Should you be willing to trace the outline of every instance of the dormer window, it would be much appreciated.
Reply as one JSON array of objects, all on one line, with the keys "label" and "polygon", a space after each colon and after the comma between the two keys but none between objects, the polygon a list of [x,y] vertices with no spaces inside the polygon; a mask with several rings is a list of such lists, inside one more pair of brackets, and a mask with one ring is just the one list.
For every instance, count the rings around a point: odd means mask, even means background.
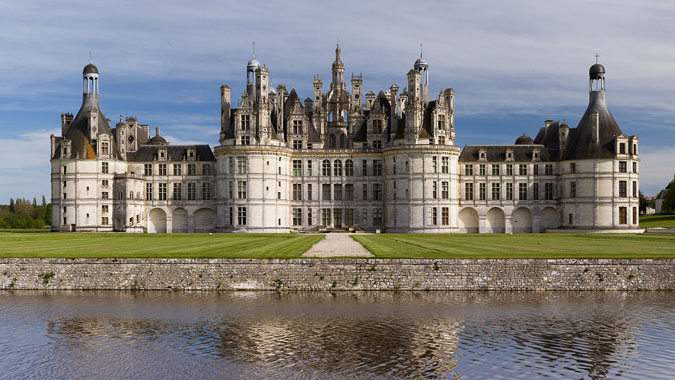
[{"label": "dormer window", "polygon": [[511,149],[507,149],[506,152],[505,156],[507,161],[512,161],[513,159],[513,150]]},{"label": "dormer window", "polygon": [[161,161],[165,161],[167,158],[167,153],[166,149],[159,149],[158,154],[158,159]]},{"label": "dormer window", "polygon": [[293,134],[302,134],[303,132],[302,130],[303,124],[302,120],[293,120]]},{"label": "dormer window", "polygon": [[241,129],[244,131],[248,131],[250,128],[250,115],[241,115]]},{"label": "dormer window", "polygon": [[379,134],[383,133],[383,120],[373,120],[373,133],[375,134]]},{"label": "dormer window", "polygon": [[619,153],[622,154],[626,154],[626,144],[622,142],[622,143],[619,144]]},{"label": "dormer window", "polygon": [[100,154],[103,156],[105,156],[109,155],[109,143],[107,142],[101,142]]},{"label": "dormer window", "polygon": [[443,130],[445,129],[446,120],[444,114],[439,114],[438,117],[438,129]]},{"label": "dormer window", "polygon": [[484,160],[482,161],[486,160],[486,153],[485,149],[481,149],[479,152],[479,160]]}]

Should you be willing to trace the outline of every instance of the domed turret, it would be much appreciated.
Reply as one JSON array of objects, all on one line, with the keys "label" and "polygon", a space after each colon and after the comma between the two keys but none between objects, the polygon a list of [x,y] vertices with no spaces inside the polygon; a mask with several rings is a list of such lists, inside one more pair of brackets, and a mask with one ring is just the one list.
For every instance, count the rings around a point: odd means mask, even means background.
[{"label": "domed turret", "polygon": [[597,54],[595,55],[596,63],[591,66],[589,70],[589,88],[591,92],[598,91],[604,92],[605,88],[605,67],[601,64],[598,63],[599,55]]},{"label": "domed turret", "polygon": [[247,66],[247,71],[254,71],[258,69],[261,65],[259,61],[255,58],[255,54],[248,63]]},{"label": "domed turret", "polygon": [[158,125],[156,128],[156,136],[150,139],[148,143],[151,145],[168,145],[168,142],[164,138],[160,136],[160,128]]},{"label": "domed turret", "polygon": [[589,72],[590,79],[599,79],[604,78],[605,73],[605,69],[603,65],[597,63],[593,65],[590,67]]},{"label": "domed turret", "polygon": [[83,75],[88,74],[99,74],[99,72],[96,66],[91,63],[90,63],[86,65],[83,70]]},{"label": "domed turret", "polygon": [[531,137],[527,136],[524,132],[524,134],[516,139],[515,144],[518,145],[527,145],[534,144],[534,142]]}]

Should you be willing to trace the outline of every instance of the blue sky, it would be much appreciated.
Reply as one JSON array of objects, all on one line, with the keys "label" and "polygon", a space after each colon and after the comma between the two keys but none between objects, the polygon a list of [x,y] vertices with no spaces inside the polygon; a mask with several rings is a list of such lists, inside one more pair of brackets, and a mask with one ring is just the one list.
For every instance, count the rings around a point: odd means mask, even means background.
[{"label": "blue sky", "polygon": [[60,113],[76,113],[81,103],[81,69],[88,63],[90,49],[100,72],[101,106],[114,125],[121,115],[138,117],[139,122],[161,127],[163,136],[175,143],[196,142],[218,145],[220,84],[230,84],[234,101],[242,94],[245,78],[245,66],[251,55],[251,41],[256,41],[257,58],[269,67],[272,86],[281,83],[298,91],[301,98],[311,95],[313,74],[320,74],[328,84],[335,45],[339,37],[347,79],[352,72],[364,74],[364,87],[377,92],[395,83],[404,88],[407,72],[419,54],[419,44],[424,43],[424,54],[430,65],[430,93],[434,96],[449,86],[456,90],[456,144],[509,144],[524,132],[533,137],[546,119],[564,120],[574,128],[586,108],[588,71],[596,52],[607,69],[607,103],[624,133],[641,137],[641,188],[648,196],[657,193],[675,175],[675,51],[671,37],[675,34],[675,3],[667,1],[586,0],[582,1],[366,1],[263,1],[257,2],[211,1],[189,2],[169,0],[158,2],[128,1],[0,1],[0,204],[11,198],[49,195],[49,134],[60,133]]}]

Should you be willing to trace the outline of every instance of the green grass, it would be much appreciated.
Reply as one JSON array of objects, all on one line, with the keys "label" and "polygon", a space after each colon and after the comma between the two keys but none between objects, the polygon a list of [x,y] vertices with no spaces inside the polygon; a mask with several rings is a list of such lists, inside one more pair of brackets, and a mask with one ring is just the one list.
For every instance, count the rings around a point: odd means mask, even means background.
[{"label": "green grass", "polygon": [[640,217],[640,228],[651,228],[660,227],[671,228],[675,228],[675,215],[648,215]]},{"label": "green grass", "polygon": [[323,239],[323,235],[271,234],[107,234],[71,233],[28,233],[0,232],[0,257],[52,257],[75,258],[85,257],[144,258],[286,258],[299,257],[314,244]]},{"label": "green grass", "polygon": [[378,258],[675,258],[675,235],[668,234],[499,234],[382,234],[380,235],[352,235],[353,239],[360,243]]}]

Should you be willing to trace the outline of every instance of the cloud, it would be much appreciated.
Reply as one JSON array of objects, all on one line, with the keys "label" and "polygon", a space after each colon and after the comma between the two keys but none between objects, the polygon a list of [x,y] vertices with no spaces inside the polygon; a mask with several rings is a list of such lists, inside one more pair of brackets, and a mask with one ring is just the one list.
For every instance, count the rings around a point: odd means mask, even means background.
[{"label": "cloud", "polygon": [[639,148],[640,158],[640,187],[642,192],[646,195],[655,195],[670,182],[675,174],[675,166],[671,163],[675,163],[675,147],[647,147],[643,145]]},{"label": "cloud", "polygon": [[51,166],[49,162],[50,146],[50,134],[60,132],[55,130],[39,130],[21,134],[15,138],[0,138],[0,184],[0,203],[8,202],[10,197],[17,197],[28,198],[46,196],[49,200],[50,194],[50,174]]}]

